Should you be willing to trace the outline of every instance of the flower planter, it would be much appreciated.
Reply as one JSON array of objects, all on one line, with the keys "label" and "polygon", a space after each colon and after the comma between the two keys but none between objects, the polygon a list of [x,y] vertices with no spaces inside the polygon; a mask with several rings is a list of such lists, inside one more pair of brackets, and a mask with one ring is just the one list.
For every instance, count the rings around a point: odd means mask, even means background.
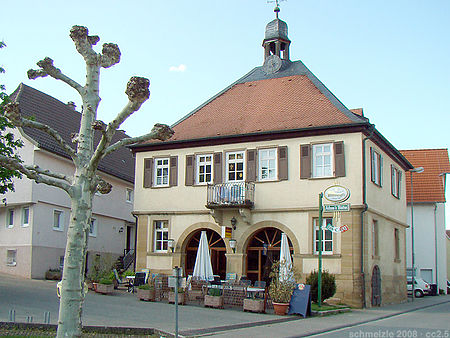
[{"label": "flower planter", "polygon": [[[178,304],[180,304],[184,305],[185,303],[185,293],[178,293]],[[171,291],[170,290],[168,298],[170,304],[171,303],[175,304],[175,292]]]},{"label": "flower planter", "polygon": [[153,289],[146,290],[137,288],[137,296],[140,300],[149,301],[155,301],[155,290]]},{"label": "flower planter", "polygon": [[224,303],[223,296],[217,296],[205,295],[204,298],[204,305],[205,307],[222,308]]},{"label": "flower planter", "polygon": [[96,289],[96,291],[97,293],[106,294],[104,295],[113,293],[114,288],[113,284],[104,284],[98,283]]},{"label": "flower planter", "polygon": [[280,303],[272,302],[274,309],[275,314],[280,315],[286,315],[287,311],[289,307],[289,303]]},{"label": "flower planter", "polygon": [[264,307],[264,300],[262,299],[257,299],[245,298],[243,304],[243,310],[246,311],[255,312],[259,312],[263,313],[265,312]]}]

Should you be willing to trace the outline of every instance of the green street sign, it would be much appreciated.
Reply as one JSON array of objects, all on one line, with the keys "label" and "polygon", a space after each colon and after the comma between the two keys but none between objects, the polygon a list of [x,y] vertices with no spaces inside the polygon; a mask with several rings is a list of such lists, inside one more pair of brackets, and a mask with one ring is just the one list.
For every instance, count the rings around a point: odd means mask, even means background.
[{"label": "green street sign", "polygon": [[342,212],[346,212],[350,211],[350,203],[347,203],[343,204],[338,204],[328,205],[324,205],[324,211],[327,212],[335,212],[337,211]]}]

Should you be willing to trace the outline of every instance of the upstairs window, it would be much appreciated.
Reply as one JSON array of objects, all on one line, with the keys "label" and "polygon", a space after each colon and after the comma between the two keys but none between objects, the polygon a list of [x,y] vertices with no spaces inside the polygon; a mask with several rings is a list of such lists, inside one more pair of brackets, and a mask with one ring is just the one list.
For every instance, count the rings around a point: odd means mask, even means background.
[{"label": "upstairs window", "polygon": [[90,221],[89,236],[94,237],[98,236],[97,235],[97,219],[93,218],[91,218]]},{"label": "upstairs window", "polygon": [[63,211],[58,210],[54,210],[53,213],[53,229],[55,230],[62,231],[63,229]]},{"label": "upstairs window", "polygon": [[373,220],[372,231],[372,248],[373,256],[378,257],[379,255],[379,227],[378,222],[377,220]]},{"label": "upstairs window", "polygon": [[169,158],[163,158],[159,159],[155,159],[155,186],[168,186],[169,184]]},{"label": "upstairs window", "polygon": [[380,187],[382,186],[382,182],[383,178],[382,179],[383,167],[383,159],[380,153],[379,153],[375,150],[372,148],[370,148],[371,158],[371,181],[376,185]]},{"label": "upstairs window", "polygon": [[22,210],[22,226],[25,227],[29,225],[29,211],[30,211],[29,207],[24,207]]},{"label": "upstairs window", "polygon": [[258,153],[258,159],[259,161],[258,166],[259,170],[258,177],[260,181],[269,181],[278,179],[277,168],[277,149],[273,148],[274,149],[260,149]]},{"label": "upstairs window", "polygon": [[300,145],[300,179],[319,178],[323,178],[342,177],[346,176],[345,163],[344,142],[340,141],[330,143],[306,144]]},{"label": "upstairs window", "polygon": [[12,228],[14,225],[14,209],[8,209],[7,212],[6,223],[6,227],[8,228]]},{"label": "upstairs window", "polygon": [[127,188],[126,191],[126,202],[131,203],[133,203],[133,200],[134,194],[132,189]]},{"label": "upstairs window", "polygon": [[400,259],[400,238],[399,229],[395,228],[394,231],[394,255],[395,253],[394,259],[397,261],[401,260]]},{"label": "upstairs window", "polygon": [[333,145],[330,143],[326,144],[316,144],[312,146],[312,150],[313,154],[312,159],[313,173],[312,177],[331,177],[333,174],[332,151]]},{"label": "upstairs window", "polygon": [[212,154],[208,154],[206,155],[197,155],[196,160],[196,183],[199,184],[211,184],[213,181],[213,167]]},{"label": "upstairs window", "polygon": [[154,221],[154,251],[157,252],[167,252],[168,248],[168,221],[163,221],[157,220],[159,221]]},{"label": "upstairs window", "polygon": [[398,170],[395,166],[391,165],[391,192],[394,197],[399,198],[400,198],[400,190],[401,174],[402,174],[400,170]]},{"label": "upstairs window", "polygon": [[231,152],[226,154],[227,174],[226,172],[227,182],[237,182],[244,181],[245,177],[244,176],[244,151],[237,152]]}]

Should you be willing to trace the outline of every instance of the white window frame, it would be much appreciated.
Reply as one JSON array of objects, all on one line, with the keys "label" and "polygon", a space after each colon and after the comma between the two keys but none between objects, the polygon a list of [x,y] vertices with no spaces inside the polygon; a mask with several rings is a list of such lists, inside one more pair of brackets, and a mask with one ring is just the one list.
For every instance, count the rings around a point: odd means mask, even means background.
[{"label": "white window frame", "polygon": [[[154,252],[164,252],[164,253],[168,252],[168,241],[169,237],[168,235],[169,231],[168,226],[168,221],[166,220],[155,220],[153,223],[154,233],[153,231],[154,239]],[[157,234],[161,234],[161,238],[159,239]],[[157,226],[160,225],[160,227]]]},{"label": "white window frame", "polygon": [[126,189],[126,202],[131,203],[133,203],[134,197],[134,193],[133,189],[127,188]]},{"label": "white window frame", "polygon": [[[268,148],[266,149],[258,149],[258,181],[274,181],[278,179],[278,148]],[[263,177],[265,169],[267,172],[267,176]]]},{"label": "white window frame", "polygon": [[372,148],[371,161],[371,181],[376,185],[380,187],[382,187],[383,179],[383,159],[381,154],[376,150]]},{"label": "white window frame", "polygon": [[[324,230],[324,226],[325,227],[327,223],[331,223],[332,226],[333,224],[333,218],[323,218],[322,221],[322,247],[323,245],[322,255],[331,255],[333,254],[334,244],[334,237],[333,232],[325,228]],[[317,227],[318,218],[314,218],[313,221],[313,250],[315,255],[316,255],[320,254],[319,253],[318,249],[317,251],[319,238],[317,236],[317,232],[319,229],[318,225]],[[331,243],[331,250],[325,250],[326,246],[326,243]],[[326,239],[326,234],[331,235],[331,239]]]},{"label": "white window frame", "polygon": [[[213,183],[213,155],[211,154],[198,154],[200,155],[196,155],[196,184],[199,185],[204,185]],[[210,178],[208,181],[207,178],[208,173],[210,176]],[[209,167],[210,172],[209,173],[207,171]],[[201,179],[202,176],[204,176],[204,180]],[[203,167],[203,171],[202,173],[202,169]]]},{"label": "white window frame", "polygon": [[98,220],[96,218],[92,217],[91,217],[90,221],[89,234],[90,237],[97,237],[98,229]]},{"label": "white window frame", "polygon": [[394,166],[392,166],[391,175],[391,193],[394,197],[399,198],[400,198],[400,175],[400,171]]},{"label": "white window frame", "polygon": [[[17,264],[17,250],[15,249],[7,249],[6,252],[6,265],[9,266],[16,266]],[[10,253],[14,253],[14,255],[12,256],[10,256]]]},{"label": "white window frame", "polygon": [[[318,144],[312,144],[312,177],[315,178],[330,177],[334,177],[334,143],[320,143]],[[323,149],[327,146],[329,146],[329,152],[325,152]],[[328,157],[329,163],[325,165],[325,161]],[[318,163],[320,158],[322,160],[321,164]],[[320,168],[322,172],[318,172]],[[329,173],[324,172],[327,170]]]},{"label": "white window frame", "polygon": [[6,219],[6,228],[13,228],[14,226],[14,217],[15,215],[14,208],[9,208],[8,210],[7,208]]},{"label": "white window frame", "polygon": [[23,207],[22,210],[22,222],[21,226],[24,227],[28,227],[30,223],[30,207]]},{"label": "white window frame", "polygon": [[[64,229],[64,212],[63,210],[55,209],[53,211],[53,230],[58,231],[63,231]],[[59,216],[59,225],[57,228],[55,225],[55,216],[58,212]]]},{"label": "white window frame", "polygon": [[[245,151],[237,151],[233,152],[227,152],[226,155],[226,182],[234,183],[241,182],[245,182],[245,168],[245,159],[246,161],[245,155]],[[236,165],[240,164],[241,162],[242,164],[242,179],[237,180],[235,174],[235,179],[230,180],[229,175],[230,173],[229,168],[230,164],[234,164],[236,169]],[[237,175],[240,171],[235,170],[235,172]],[[237,158],[240,154],[242,158]],[[229,158],[233,156],[235,158]]]},{"label": "white window frame", "polygon": [[165,157],[163,158],[155,158],[154,163],[154,186],[157,187],[169,186],[170,168],[170,159],[169,157]]}]

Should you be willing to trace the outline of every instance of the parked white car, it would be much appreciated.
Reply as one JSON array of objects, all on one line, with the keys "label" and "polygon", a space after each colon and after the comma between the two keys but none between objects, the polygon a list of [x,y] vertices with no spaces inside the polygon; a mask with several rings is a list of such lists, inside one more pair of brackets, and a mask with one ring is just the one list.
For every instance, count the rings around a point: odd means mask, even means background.
[{"label": "parked white car", "polygon": [[[431,290],[430,284],[421,278],[415,277],[414,292],[414,296],[417,298],[422,297],[428,294],[432,291]],[[408,294],[412,294],[412,278],[408,276],[407,281],[407,286]]]}]

